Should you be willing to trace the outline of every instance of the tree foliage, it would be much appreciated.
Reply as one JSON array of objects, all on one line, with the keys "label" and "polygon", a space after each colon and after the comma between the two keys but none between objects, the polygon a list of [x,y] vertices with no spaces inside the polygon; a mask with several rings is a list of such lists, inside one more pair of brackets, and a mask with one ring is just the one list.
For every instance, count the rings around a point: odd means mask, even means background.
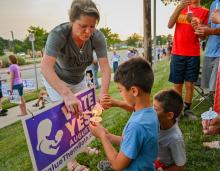
[{"label": "tree foliage", "polygon": [[9,41],[0,37],[0,55],[4,55],[4,49],[9,48]]},{"label": "tree foliage", "polygon": [[[43,51],[42,50],[44,47],[48,36],[48,32],[44,29],[40,27],[30,26],[27,31],[28,31],[29,34],[34,34],[35,38],[35,49],[39,51]],[[29,39],[27,36],[25,40],[26,42],[29,41]]]},{"label": "tree foliage", "polygon": [[120,37],[119,39],[119,34],[116,33],[112,33],[111,29],[108,27],[104,27],[106,28],[101,28],[99,29],[104,35],[106,39],[107,45],[108,47],[113,46],[116,44],[121,42]]},{"label": "tree foliage", "polygon": [[132,46],[136,47],[138,42],[143,40],[143,37],[136,33],[132,34],[131,37],[130,35],[126,41],[128,46]]}]

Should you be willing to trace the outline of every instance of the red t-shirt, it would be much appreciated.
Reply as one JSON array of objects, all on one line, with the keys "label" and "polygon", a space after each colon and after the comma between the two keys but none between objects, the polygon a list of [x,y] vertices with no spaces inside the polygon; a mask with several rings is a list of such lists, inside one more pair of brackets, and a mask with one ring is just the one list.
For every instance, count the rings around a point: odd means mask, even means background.
[{"label": "red t-shirt", "polygon": [[[178,18],[176,22],[176,26],[175,31],[173,43],[172,54],[184,56],[200,56],[200,45],[198,36],[193,32],[195,32],[192,26],[187,20],[187,8],[184,8]],[[208,22],[209,10],[205,8],[201,7],[191,7],[190,5],[190,11],[192,11],[192,13],[193,17],[197,17],[200,21],[201,24],[205,24],[205,26]]]}]

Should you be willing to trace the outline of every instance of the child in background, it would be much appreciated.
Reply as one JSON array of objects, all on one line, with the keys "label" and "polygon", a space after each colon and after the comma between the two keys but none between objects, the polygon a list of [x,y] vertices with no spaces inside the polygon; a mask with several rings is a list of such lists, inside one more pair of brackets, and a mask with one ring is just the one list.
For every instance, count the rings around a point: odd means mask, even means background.
[{"label": "child in background", "polygon": [[180,129],[176,120],[179,116],[183,108],[183,101],[181,96],[174,90],[170,89],[171,90],[165,90],[161,91],[154,96],[154,108],[157,112],[160,123],[159,146],[159,150],[158,157],[156,163],[158,167],[158,169],[160,165],[164,171],[182,171],[186,162],[186,158],[185,147],[182,133]]},{"label": "child in background", "polygon": [[[133,58],[120,65],[115,74],[114,79],[118,87],[120,93],[123,98],[129,105],[134,107],[135,110],[132,114],[124,129],[122,136],[117,136],[110,133],[100,124],[94,126],[90,124],[90,129],[94,136],[100,139],[103,146],[105,152],[113,170],[129,170],[133,171],[140,170],[155,171],[154,162],[157,156],[158,146],[158,131],[159,125],[157,117],[155,110],[151,107],[150,100],[150,95],[151,89],[153,85],[154,78],[152,70],[148,62],[141,58]],[[121,151],[117,152],[110,143],[114,143],[116,145],[120,145],[120,150]],[[102,170],[102,168],[98,168]]]},{"label": "child in background", "polygon": [[[46,91],[47,90],[41,89],[39,93],[38,99],[37,102],[32,106],[35,107],[39,107],[40,108],[38,109],[43,109],[45,106],[45,97],[49,96],[48,95]],[[40,106],[40,102],[41,103],[41,107],[38,106]]]},{"label": "child in background", "polygon": [[21,77],[21,73],[20,68],[17,63],[17,59],[14,55],[10,55],[8,58],[8,61],[10,65],[9,67],[10,77],[10,87],[11,93],[13,90],[17,90],[19,93],[20,98],[21,96],[21,104],[19,104],[20,110],[21,110],[21,114],[16,116],[23,116],[27,115],[26,105],[25,100],[23,96],[23,85]]}]

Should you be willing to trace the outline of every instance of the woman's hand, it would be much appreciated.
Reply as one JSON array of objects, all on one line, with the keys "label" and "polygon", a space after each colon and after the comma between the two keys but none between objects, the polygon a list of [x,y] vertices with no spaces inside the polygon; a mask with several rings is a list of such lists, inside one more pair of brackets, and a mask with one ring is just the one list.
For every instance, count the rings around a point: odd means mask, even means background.
[{"label": "woman's hand", "polygon": [[82,112],[82,107],[80,102],[72,92],[69,92],[67,95],[63,96],[63,99],[68,112],[76,114],[76,116],[80,115]]}]

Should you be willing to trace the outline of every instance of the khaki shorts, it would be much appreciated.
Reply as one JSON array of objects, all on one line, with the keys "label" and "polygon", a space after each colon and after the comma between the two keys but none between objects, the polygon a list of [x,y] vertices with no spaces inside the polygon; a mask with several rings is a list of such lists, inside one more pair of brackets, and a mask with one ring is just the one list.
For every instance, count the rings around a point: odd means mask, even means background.
[{"label": "khaki shorts", "polygon": [[[50,84],[46,81],[46,80],[42,75],[42,81],[50,98],[52,102],[60,101],[64,100],[62,98],[56,90],[52,88]],[[69,87],[74,94],[75,94],[87,88],[86,83],[85,76],[84,79],[79,83],[75,85],[71,84],[65,83],[67,87]]]}]

